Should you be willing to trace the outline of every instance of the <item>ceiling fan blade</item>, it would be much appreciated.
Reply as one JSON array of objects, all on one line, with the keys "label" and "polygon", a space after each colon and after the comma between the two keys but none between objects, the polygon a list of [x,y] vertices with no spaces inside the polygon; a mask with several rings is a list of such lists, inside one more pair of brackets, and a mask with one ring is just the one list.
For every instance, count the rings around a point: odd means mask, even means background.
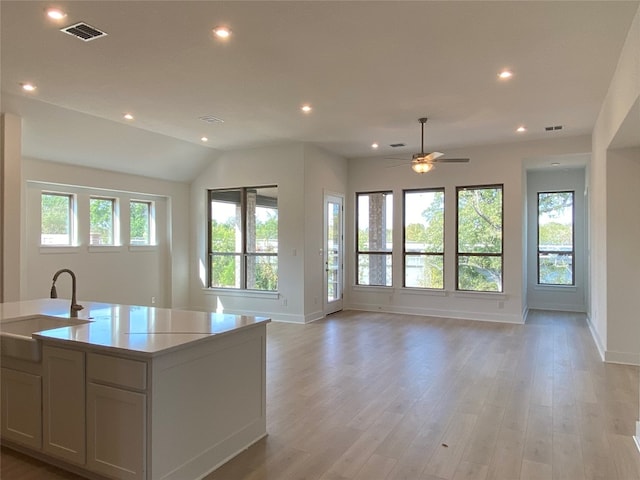
[{"label": "ceiling fan blade", "polygon": [[468,158],[438,158],[432,161],[435,163],[467,163],[471,160]]},{"label": "ceiling fan blade", "polygon": [[417,153],[413,155],[413,161],[420,162],[425,162],[430,163],[434,161],[438,158],[444,155],[443,153],[439,152],[433,152],[429,153]]},{"label": "ceiling fan blade", "polygon": [[412,164],[412,162],[406,162],[408,163],[403,163],[391,165],[386,166],[385,168],[390,168],[403,167],[408,166]]},{"label": "ceiling fan blade", "polygon": [[435,160],[442,156],[444,155],[444,154],[440,152],[431,152],[425,157],[425,161],[430,162],[437,161]]}]

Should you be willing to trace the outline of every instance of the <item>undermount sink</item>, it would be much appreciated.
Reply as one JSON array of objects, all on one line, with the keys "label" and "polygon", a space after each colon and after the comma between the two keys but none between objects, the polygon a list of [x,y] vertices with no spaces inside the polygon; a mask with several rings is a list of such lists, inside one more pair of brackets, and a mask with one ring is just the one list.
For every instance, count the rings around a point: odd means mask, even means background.
[{"label": "undermount sink", "polygon": [[41,358],[41,349],[39,343],[32,337],[32,333],[59,328],[84,324],[89,322],[88,320],[64,318],[41,316],[31,317],[13,320],[0,324],[0,349],[2,356],[12,357],[34,362],[39,362]]}]

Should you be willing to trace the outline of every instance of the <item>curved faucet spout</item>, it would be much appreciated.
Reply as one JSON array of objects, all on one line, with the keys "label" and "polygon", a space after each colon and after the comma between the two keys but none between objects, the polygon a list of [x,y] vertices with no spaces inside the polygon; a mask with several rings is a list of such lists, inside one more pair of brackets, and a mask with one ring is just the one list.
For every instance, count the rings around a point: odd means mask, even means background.
[{"label": "curved faucet spout", "polygon": [[55,284],[60,274],[64,273],[68,273],[71,277],[72,281],[72,295],[70,309],[70,317],[74,318],[78,316],[77,312],[85,308],[81,305],[77,304],[76,299],[76,277],[73,271],[69,269],[59,269],[54,275],[50,295],[51,298],[57,298],[57,292]]}]

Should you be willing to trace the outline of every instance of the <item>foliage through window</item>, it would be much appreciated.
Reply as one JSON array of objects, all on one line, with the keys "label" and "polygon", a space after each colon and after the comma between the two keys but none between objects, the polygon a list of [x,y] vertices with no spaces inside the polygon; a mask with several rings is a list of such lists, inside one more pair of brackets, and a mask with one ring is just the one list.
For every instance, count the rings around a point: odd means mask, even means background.
[{"label": "foliage through window", "polygon": [[357,234],[357,285],[392,286],[392,256],[393,196],[392,192],[372,192],[370,193],[357,193],[357,224],[356,228]]},{"label": "foliage through window", "polygon": [[562,192],[538,192],[538,283],[546,285],[574,285],[574,191],[566,191]]},{"label": "foliage through window", "polygon": [[278,217],[277,186],[217,190],[209,190],[209,227],[208,258],[209,287],[278,291]]},{"label": "foliage through window", "polygon": [[429,189],[427,190],[412,190],[404,191],[404,287],[410,287],[444,289],[444,189]]},{"label": "foliage through window", "polygon": [[130,245],[152,245],[154,242],[153,227],[153,206],[152,202],[142,201],[136,201],[132,200],[130,203]]},{"label": "foliage through window", "polygon": [[502,185],[489,186],[457,187],[457,289],[465,291],[503,292],[503,189]]},{"label": "foliage through window", "polygon": [[73,244],[73,224],[74,196],[70,194],[50,193],[41,193],[41,245],[60,245],[69,246]]},{"label": "foliage through window", "polygon": [[115,232],[116,200],[112,198],[90,197],[90,245],[115,245]]}]

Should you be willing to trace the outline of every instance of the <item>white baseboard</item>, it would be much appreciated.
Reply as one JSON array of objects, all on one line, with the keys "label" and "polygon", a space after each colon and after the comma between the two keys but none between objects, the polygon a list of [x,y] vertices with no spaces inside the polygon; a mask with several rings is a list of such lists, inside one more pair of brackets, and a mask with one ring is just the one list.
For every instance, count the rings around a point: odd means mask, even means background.
[{"label": "white baseboard", "polygon": [[607,363],[625,364],[626,365],[640,366],[640,353],[618,352],[610,351],[606,350],[605,353],[604,358]]},{"label": "white baseboard", "polygon": [[405,307],[394,305],[352,304],[344,307],[345,309],[362,311],[392,313],[414,315],[438,317],[439,318],[447,318],[467,320],[484,321],[515,324],[524,324],[524,318],[518,314],[469,312],[465,311],[429,309],[412,307]]},{"label": "white baseboard", "polygon": [[590,316],[588,314],[586,318],[587,320],[587,324],[591,333],[593,339],[602,361],[606,361],[605,358],[605,349],[600,336],[597,331],[591,320]]},{"label": "white baseboard", "polygon": [[323,311],[318,311],[307,314],[304,315],[304,323],[310,323],[325,318],[325,315]]},{"label": "white baseboard", "polygon": [[549,310],[566,312],[585,313],[586,309],[585,305],[581,304],[565,304],[545,302],[538,304],[534,302],[529,302],[528,308],[538,310]]}]

